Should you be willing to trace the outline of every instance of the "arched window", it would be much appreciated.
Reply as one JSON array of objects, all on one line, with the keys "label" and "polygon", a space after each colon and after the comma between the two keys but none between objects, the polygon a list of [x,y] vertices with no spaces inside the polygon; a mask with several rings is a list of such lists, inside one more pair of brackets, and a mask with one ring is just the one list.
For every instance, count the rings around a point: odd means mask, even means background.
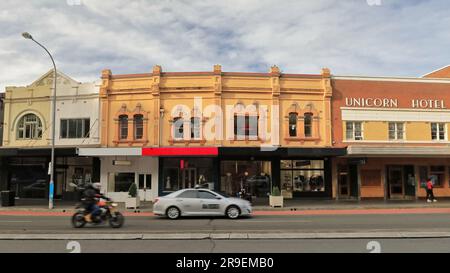
[{"label": "arched window", "polygon": [[144,124],[143,121],[143,115],[139,114],[135,114],[137,115],[134,115],[134,139],[142,139],[143,137]]},{"label": "arched window", "polygon": [[200,118],[198,117],[192,117],[191,120],[191,138],[194,139],[199,139],[201,138],[200,129]]},{"label": "arched window", "polygon": [[34,114],[27,114],[20,119],[18,123],[17,130],[17,138],[20,139],[41,139],[42,137],[42,124],[40,119]]},{"label": "arched window", "polygon": [[128,116],[126,115],[120,115],[119,118],[119,138],[123,140],[128,138]]},{"label": "arched window", "polygon": [[298,114],[296,113],[291,112],[290,114],[289,112],[289,136],[292,137],[296,137],[297,135],[297,126]]},{"label": "arched window", "polygon": [[304,131],[305,137],[312,137],[312,120],[313,114],[311,113],[305,113],[304,116]]},{"label": "arched window", "polygon": [[177,117],[173,119],[173,135],[175,139],[183,139],[184,137],[184,121],[182,117]]}]

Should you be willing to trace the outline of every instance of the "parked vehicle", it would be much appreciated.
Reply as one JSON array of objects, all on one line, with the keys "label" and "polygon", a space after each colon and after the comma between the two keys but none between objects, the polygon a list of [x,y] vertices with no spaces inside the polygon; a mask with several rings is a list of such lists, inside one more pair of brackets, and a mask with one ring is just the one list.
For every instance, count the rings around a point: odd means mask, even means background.
[{"label": "parked vehicle", "polygon": [[182,216],[226,216],[231,219],[235,219],[240,216],[251,215],[252,209],[250,202],[246,200],[239,198],[230,197],[223,193],[216,192],[206,189],[184,189],[177,191],[165,196],[156,198],[153,207],[154,215],[165,216],[171,219],[176,219]]}]

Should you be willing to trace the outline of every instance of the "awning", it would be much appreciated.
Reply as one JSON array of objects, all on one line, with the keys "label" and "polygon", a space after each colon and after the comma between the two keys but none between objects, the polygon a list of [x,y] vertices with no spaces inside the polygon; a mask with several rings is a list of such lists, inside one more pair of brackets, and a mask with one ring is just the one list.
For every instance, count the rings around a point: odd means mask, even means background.
[{"label": "awning", "polygon": [[77,148],[77,152],[79,156],[141,156],[142,154],[142,148]]},{"label": "awning", "polygon": [[397,156],[420,157],[430,157],[434,156],[441,157],[445,157],[450,156],[450,147],[445,146],[443,147],[425,147],[421,146],[416,147],[412,146],[404,147],[374,146],[347,146],[347,154],[350,156],[367,156],[378,157]]},{"label": "awning", "polygon": [[[4,147],[0,148],[0,156],[4,157],[7,156],[51,156],[51,148],[9,148]],[[55,156],[76,156],[76,148],[70,148],[64,147],[66,148],[55,148]]]},{"label": "awning", "polygon": [[268,149],[264,147],[260,148],[256,147],[219,147],[219,153],[221,156],[238,157],[249,157],[247,156],[256,157],[317,157],[342,156],[346,154],[346,148],[280,148]]},{"label": "awning", "polygon": [[159,148],[142,148],[142,155],[144,156],[218,156],[218,147],[161,147]]}]

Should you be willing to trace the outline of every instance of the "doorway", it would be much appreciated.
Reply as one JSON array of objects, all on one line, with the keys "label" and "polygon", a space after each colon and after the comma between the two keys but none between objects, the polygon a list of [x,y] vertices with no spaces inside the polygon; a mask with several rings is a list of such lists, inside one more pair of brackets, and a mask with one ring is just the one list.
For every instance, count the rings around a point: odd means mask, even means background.
[{"label": "doorway", "polygon": [[388,188],[387,188],[390,200],[391,199],[404,199],[405,194],[404,179],[404,172],[403,167],[399,166],[388,166],[387,168],[388,178],[387,183]]},{"label": "doorway", "polygon": [[138,179],[139,179],[138,184],[139,187],[138,188],[139,193],[140,201],[151,201],[152,199],[151,192],[152,194],[151,188],[152,178],[151,174],[139,174]]},{"label": "doorway", "polygon": [[196,168],[186,168],[182,169],[182,188],[192,188],[196,185],[197,177],[197,173]]},{"label": "doorway", "polygon": [[350,184],[349,171],[347,166],[340,165],[339,167],[338,165],[338,195],[339,199],[346,199],[350,198]]}]

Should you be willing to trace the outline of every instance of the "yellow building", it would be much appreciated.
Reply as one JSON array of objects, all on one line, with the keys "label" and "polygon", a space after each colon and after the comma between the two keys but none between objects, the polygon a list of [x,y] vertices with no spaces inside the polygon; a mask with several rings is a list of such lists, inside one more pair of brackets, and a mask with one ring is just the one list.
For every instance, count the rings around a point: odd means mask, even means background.
[{"label": "yellow building", "polygon": [[[50,70],[31,84],[24,86],[14,86],[6,87],[4,101],[4,117],[3,144],[0,150],[0,188],[14,191],[17,198],[47,198],[49,177],[48,172],[51,151],[52,137],[52,122],[53,70]],[[57,77],[55,137],[55,198],[75,199],[74,189],[69,183],[79,183],[99,179],[95,176],[96,171],[93,165],[96,160],[91,158],[77,158],[76,147],[83,147],[96,146],[100,143],[99,130],[99,85],[95,83],[79,83],[58,70]]]},{"label": "yellow building", "polygon": [[[306,196],[331,197],[331,178],[329,174],[329,157],[342,153],[342,149],[333,149],[331,137],[331,102],[332,92],[330,71],[324,68],[321,74],[312,75],[296,74],[284,74],[274,65],[268,73],[223,72],[220,65],[215,65],[211,72],[163,72],[161,66],[155,66],[149,74],[113,75],[109,69],[102,72],[102,85],[100,89],[101,111],[101,141],[102,149],[80,150],[80,154],[102,156],[102,182],[114,196],[124,198],[130,181],[139,184],[141,200],[151,199],[158,195],[201,183],[218,190],[223,190],[235,196],[243,187],[252,197],[266,197],[273,186],[280,187],[285,197]],[[129,165],[125,174],[125,168],[116,165],[118,159]]]}]

